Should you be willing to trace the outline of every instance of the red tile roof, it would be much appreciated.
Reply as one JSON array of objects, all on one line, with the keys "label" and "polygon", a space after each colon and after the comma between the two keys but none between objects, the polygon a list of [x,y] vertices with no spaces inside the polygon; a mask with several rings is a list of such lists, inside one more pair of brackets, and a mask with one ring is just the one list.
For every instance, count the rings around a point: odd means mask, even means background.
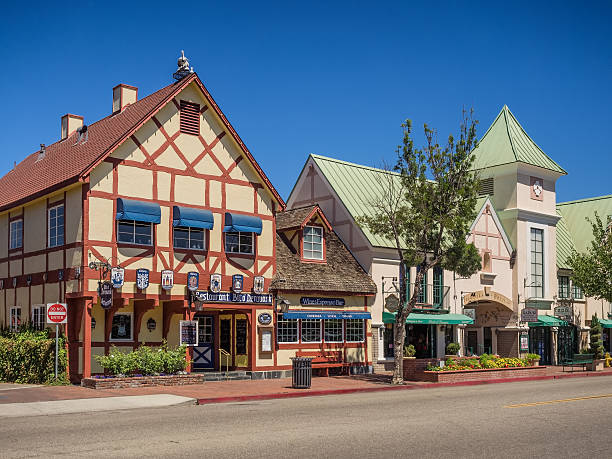
[{"label": "red tile roof", "polygon": [[39,151],[30,155],[0,179],[0,211],[19,205],[77,181],[102,159],[167,103],[171,98],[188,84],[195,80],[215,110],[254,165],[283,208],[284,202],[263,172],[202,84],[195,73],[177,82],[169,85],[127,107],[122,111],[102,119],[88,126],[88,140],[75,145],[78,136],[76,132],[67,138],[46,147],[45,156],[39,160]]}]

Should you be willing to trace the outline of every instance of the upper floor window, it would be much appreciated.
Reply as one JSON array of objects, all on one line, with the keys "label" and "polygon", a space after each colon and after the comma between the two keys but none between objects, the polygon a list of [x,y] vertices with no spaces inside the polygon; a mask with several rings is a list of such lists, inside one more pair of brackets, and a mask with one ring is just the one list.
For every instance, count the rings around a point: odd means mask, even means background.
[{"label": "upper floor window", "polygon": [[570,294],[570,284],[569,277],[567,276],[558,276],[558,292],[559,298],[564,299],[565,299],[569,298]]},{"label": "upper floor window", "polygon": [[530,261],[531,267],[531,296],[537,298],[543,298],[544,294],[544,272],[543,249],[543,230],[538,228],[531,228],[530,238],[531,236],[531,257]]},{"label": "upper floor window", "polygon": [[53,207],[48,210],[48,247],[56,247],[64,244],[64,230],[65,226],[64,221],[64,205],[62,204]]},{"label": "upper floor window", "polygon": [[323,229],[319,227],[306,226],[303,231],[303,259],[319,260],[323,260]]},{"label": "upper floor window", "polygon": [[10,225],[10,249],[15,249],[23,247],[23,219],[19,219],[11,222]]},{"label": "upper floor window", "polygon": [[152,245],[152,223],[129,220],[117,220],[117,241],[121,243],[128,243],[142,245]]},{"label": "upper floor window", "polygon": [[444,290],[443,269],[439,266],[435,266],[433,269],[433,302],[434,306],[438,307],[442,305],[444,294]]},{"label": "upper floor window", "polygon": [[189,227],[174,227],[173,234],[174,248],[200,250],[204,250],[205,246],[204,241],[204,229]]},{"label": "upper floor window", "polygon": [[227,253],[246,254],[250,255],[254,253],[254,246],[253,233],[249,232],[225,232],[225,252]]},{"label": "upper floor window", "polygon": [[181,100],[180,103],[180,132],[183,133],[195,135],[199,135],[200,131],[200,105],[192,102]]},{"label": "upper floor window", "polygon": [[573,298],[576,299],[583,299],[583,293],[580,287],[574,283],[572,281],[572,288]]},{"label": "upper floor window", "polygon": [[[423,304],[427,303],[428,299],[427,290],[427,273],[426,271],[423,275],[421,282],[421,287],[420,291],[418,295],[417,303]],[[420,272],[421,268],[420,266],[417,266],[417,273]]]}]

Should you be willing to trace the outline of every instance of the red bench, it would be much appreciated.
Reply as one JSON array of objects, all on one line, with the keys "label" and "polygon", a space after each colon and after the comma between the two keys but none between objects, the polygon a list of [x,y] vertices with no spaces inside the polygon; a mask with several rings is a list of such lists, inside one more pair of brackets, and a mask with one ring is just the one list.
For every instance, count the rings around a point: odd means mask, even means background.
[{"label": "red bench", "polygon": [[324,370],[324,375],[329,376],[329,368],[341,368],[343,369],[349,365],[343,361],[343,355],[342,351],[296,351],[296,357],[312,357],[312,365],[313,369],[320,369]]}]

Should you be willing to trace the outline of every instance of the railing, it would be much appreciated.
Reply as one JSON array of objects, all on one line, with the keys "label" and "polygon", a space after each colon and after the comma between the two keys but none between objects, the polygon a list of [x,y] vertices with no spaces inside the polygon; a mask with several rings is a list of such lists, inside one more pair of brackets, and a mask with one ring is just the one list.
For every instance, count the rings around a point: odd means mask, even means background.
[{"label": "railing", "polygon": [[219,348],[219,369],[221,372],[222,366],[222,356],[223,354],[226,358],[226,373],[228,372],[229,368],[229,362],[231,357],[230,353],[221,348]]},{"label": "railing", "polygon": [[[417,307],[440,309],[449,309],[449,295],[450,287],[442,285],[432,284],[428,284],[423,286],[417,300]],[[409,292],[410,296],[414,293],[415,284],[411,283],[409,287]]]}]

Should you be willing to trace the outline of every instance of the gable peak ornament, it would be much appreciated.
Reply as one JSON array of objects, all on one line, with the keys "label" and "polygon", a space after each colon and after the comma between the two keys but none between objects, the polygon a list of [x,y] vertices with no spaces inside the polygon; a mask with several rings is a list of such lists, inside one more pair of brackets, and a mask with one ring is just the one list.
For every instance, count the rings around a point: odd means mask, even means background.
[{"label": "gable peak ornament", "polygon": [[178,65],[177,71],[173,75],[174,80],[180,80],[185,77],[194,72],[193,67],[190,68],[188,58],[185,57],[183,49],[181,51],[181,57],[178,58],[177,67]]}]

